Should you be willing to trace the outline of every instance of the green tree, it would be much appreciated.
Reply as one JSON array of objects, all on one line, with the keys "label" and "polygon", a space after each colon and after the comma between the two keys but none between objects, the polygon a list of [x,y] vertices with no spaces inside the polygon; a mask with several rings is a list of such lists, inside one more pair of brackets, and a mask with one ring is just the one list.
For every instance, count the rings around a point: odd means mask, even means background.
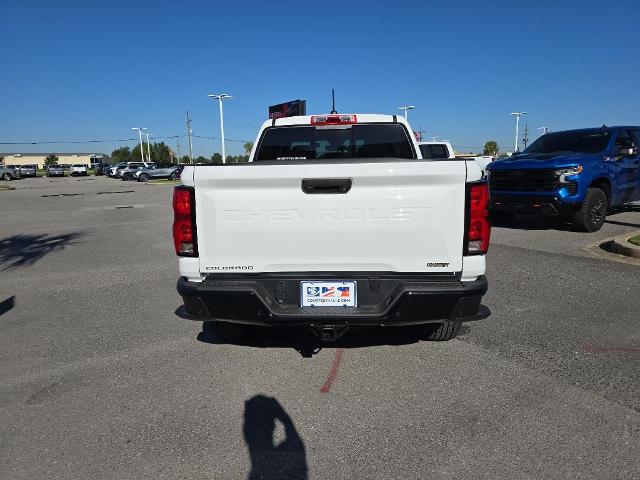
[{"label": "green tree", "polygon": [[195,164],[196,163],[210,163],[208,159],[201,155],[194,159]]},{"label": "green tree", "polygon": [[57,164],[58,160],[58,157],[54,154],[50,154],[45,158],[44,163],[45,166],[53,165]]},{"label": "green tree", "polygon": [[120,147],[112,152],[111,157],[113,163],[115,163],[131,161],[131,151],[129,147]]},{"label": "green tree", "polygon": [[187,155],[183,155],[180,159],[180,163],[187,164],[191,163],[190,162],[190,157]]},{"label": "green tree", "polygon": [[[151,162],[162,163],[173,163],[175,159],[172,151],[164,142],[150,143],[150,152]],[[129,161],[147,161],[148,150],[146,142],[143,145],[143,154],[144,160],[141,159],[140,150],[140,145],[136,145],[131,151]]]},{"label": "green tree", "polygon": [[140,150],[140,146],[138,143],[131,151],[130,159],[128,161],[140,162],[141,161],[147,161],[147,151],[146,144],[144,144],[144,146],[143,155],[141,156]]},{"label": "green tree", "polygon": [[499,149],[499,147],[496,141],[491,140],[486,142],[483,148],[483,155],[497,156]]},{"label": "green tree", "polygon": [[243,147],[247,156],[249,155],[253,147],[254,143],[254,142],[249,141],[249,142],[244,143]]},{"label": "green tree", "polygon": [[222,163],[222,156],[221,154],[216,152],[212,155],[211,160],[212,163]]},{"label": "green tree", "polygon": [[159,163],[172,163],[174,159],[173,153],[169,147],[163,142],[151,144],[151,161]]}]

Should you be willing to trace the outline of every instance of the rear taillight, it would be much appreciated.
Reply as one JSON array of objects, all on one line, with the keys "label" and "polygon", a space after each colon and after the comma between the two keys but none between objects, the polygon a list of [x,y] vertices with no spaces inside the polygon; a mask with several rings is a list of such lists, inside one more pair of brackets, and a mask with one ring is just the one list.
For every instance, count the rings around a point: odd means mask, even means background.
[{"label": "rear taillight", "polygon": [[174,188],[173,201],[174,220],[173,227],[173,237],[176,254],[180,256],[198,257],[197,238],[197,234],[195,220],[195,201],[193,187],[178,186]]},{"label": "rear taillight", "polygon": [[485,254],[488,249],[491,229],[488,217],[489,191],[487,183],[479,183],[477,184],[471,184],[468,191],[467,208],[467,219],[468,225],[466,237],[465,254],[470,255]]},{"label": "rear taillight", "polygon": [[349,114],[345,115],[339,114],[332,114],[328,115],[317,115],[311,116],[311,125],[332,125],[353,124],[357,123],[357,119],[356,115]]}]

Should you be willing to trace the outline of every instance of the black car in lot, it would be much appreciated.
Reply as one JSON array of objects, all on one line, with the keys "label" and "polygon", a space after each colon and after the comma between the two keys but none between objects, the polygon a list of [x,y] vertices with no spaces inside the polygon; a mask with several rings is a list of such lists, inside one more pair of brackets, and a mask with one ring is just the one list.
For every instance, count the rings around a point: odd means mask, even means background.
[{"label": "black car in lot", "polygon": [[111,168],[111,165],[104,163],[100,164],[94,164],[93,168],[96,176],[103,175],[107,175],[108,173],[109,168]]}]

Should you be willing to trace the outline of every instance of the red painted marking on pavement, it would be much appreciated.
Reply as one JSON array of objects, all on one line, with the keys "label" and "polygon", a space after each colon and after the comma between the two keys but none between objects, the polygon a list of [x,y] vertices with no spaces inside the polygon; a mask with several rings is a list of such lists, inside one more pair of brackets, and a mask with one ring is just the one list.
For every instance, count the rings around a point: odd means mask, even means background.
[{"label": "red painted marking on pavement", "polygon": [[321,393],[328,393],[330,390],[332,385],[336,378],[339,367],[341,363],[344,352],[344,348],[337,348],[335,356],[332,366],[329,372],[325,381],[320,390]]},{"label": "red painted marking on pavement", "polygon": [[588,345],[582,348],[584,352],[593,353],[621,352],[624,353],[640,353],[640,347],[625,347],[619,346],[621,347],[611,346],[610,347],[604,346],[592,346]]}]

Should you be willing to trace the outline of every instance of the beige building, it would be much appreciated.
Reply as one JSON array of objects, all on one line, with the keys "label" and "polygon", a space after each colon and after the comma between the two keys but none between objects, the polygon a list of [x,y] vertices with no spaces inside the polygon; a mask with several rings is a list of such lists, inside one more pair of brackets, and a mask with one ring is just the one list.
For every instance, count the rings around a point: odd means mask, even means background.
[{"label": "beige building", "polygon": [[[101,153],[54,153],[58,158],[57,165],[62,165],[83,164],[89,167],[93,164],[98,163],[107,162],[109,159],[108,155]],[[40,169],[44,168],[44,164],[46,157],[51,153],[0,153],[0,157],[3,157],[7,165],[15,165],[19,166],[26,165],[36,165]]]}]

